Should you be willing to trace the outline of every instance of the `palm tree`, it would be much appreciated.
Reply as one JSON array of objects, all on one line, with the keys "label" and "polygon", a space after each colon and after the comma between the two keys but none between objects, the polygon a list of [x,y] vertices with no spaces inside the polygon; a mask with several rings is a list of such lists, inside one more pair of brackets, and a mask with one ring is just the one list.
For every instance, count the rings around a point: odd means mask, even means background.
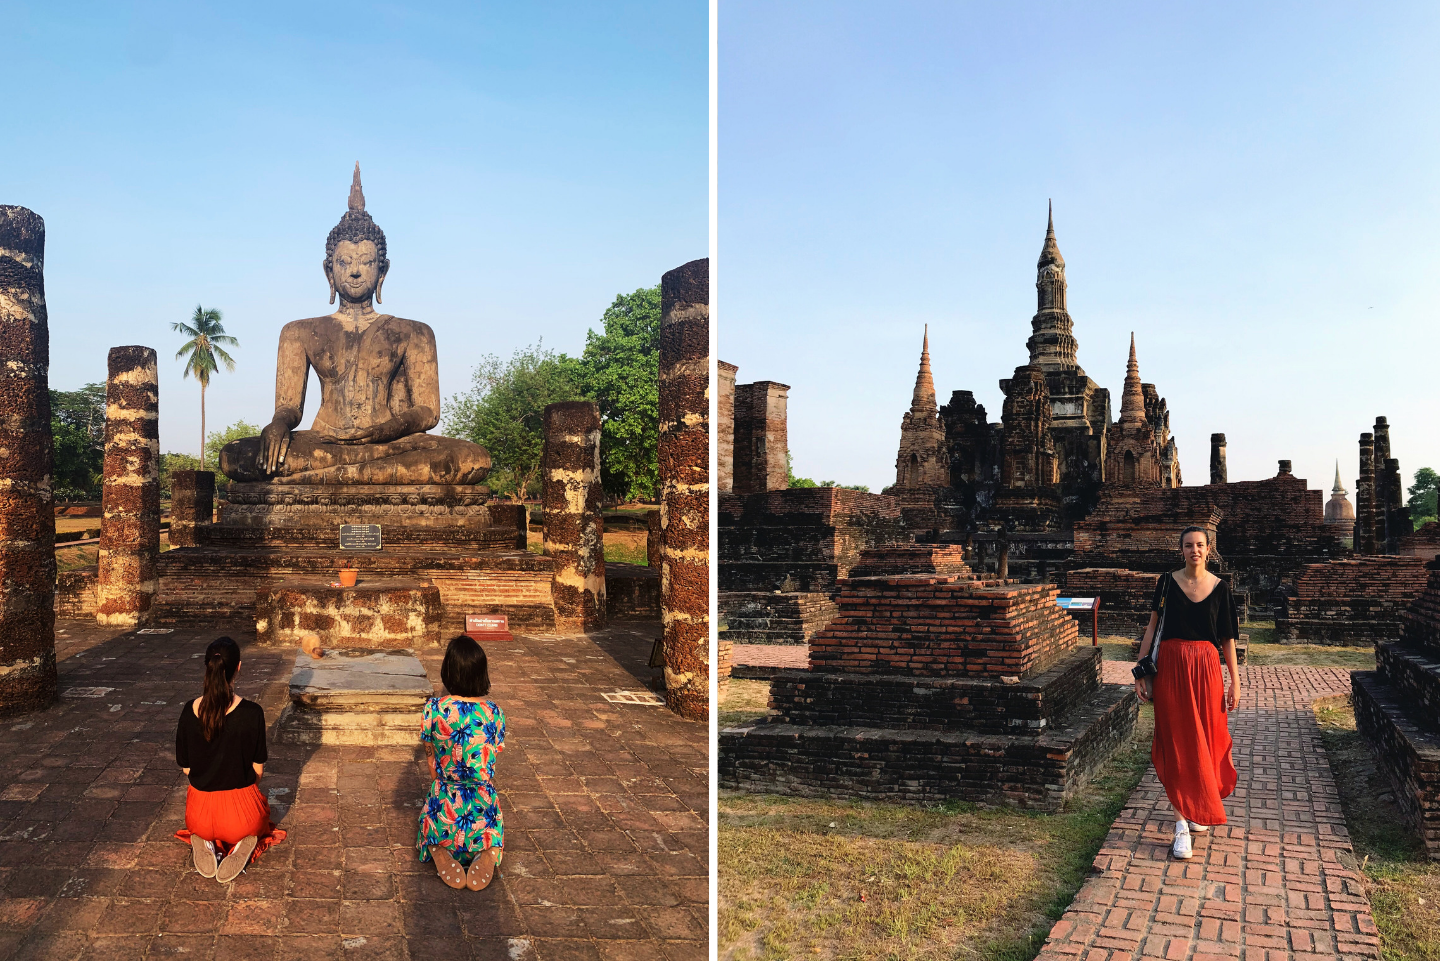
[{"label": "palm tree", "polygon": [[193,373],[201,386],[201,439],[200,460],[202,467],[205,462],[205,393],[212,372],[217,371],[217,356],[228,372],[234,370],[234,361],[221,345],[238,346],[238,339],[225,334],[222,322],[222,312],[218,309],[205,309],[198,304],[189,324],[172,322],[172,329],[190,338],[176,354],[176,359],[186,359],[183,376],[188,377]]}]

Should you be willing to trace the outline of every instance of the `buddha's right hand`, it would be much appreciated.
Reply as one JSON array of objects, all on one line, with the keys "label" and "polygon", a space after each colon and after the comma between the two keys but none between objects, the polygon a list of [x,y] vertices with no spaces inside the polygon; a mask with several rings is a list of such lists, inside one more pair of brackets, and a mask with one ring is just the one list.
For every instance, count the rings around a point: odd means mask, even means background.
[{"label": "buddha's right hand", "polygon": [[267,475],[275,475],[280,471],[291,442],[291,432],[289,426],[282,421],[274,420],[261,433],[260,469]]}]

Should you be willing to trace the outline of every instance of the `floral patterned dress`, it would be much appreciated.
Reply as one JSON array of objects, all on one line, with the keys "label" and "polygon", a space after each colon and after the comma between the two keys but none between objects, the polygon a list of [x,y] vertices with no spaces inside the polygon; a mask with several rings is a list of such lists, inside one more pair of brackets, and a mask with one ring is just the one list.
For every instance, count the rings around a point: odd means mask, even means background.
[{"label": "floral patterned dress", "polygon": [[422,863],[431,860],[429,848],[435,844],[447,849],[463,867],[486,847],[496,847],[496,864],[501,860],[503,844],[503,822],[497,794],[493,785],[494,762],[503,747],[506,717],[494,701],[472,702],[448,696],[430,698],[423,711],[421,740],[433,746],[435,778],[422,805],[416,843]]}]

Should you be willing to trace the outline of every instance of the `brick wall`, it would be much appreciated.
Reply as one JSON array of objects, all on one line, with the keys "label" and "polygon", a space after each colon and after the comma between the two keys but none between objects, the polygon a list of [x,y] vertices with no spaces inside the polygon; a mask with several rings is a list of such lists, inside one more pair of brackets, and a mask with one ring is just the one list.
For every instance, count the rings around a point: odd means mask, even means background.
[{"label": "brick wall", "polygon": [[948,576],[852,579],[845,582],[838,603],[839,615],[810,641],[810,670],[821,672],[954,676],[1021,677],[1049,666],[1063,653],[1078,645],[1078,631],[1073,620],[1056,605],[1057,587],[962,579]]},{"label": "brick wall", "polygon": [[1368,556],[1360,558],[1305,565],[1284,589],[1276,618],[1276,636],[1281,641],[1333,644],[1359,644],[1400,637],[1405,611],[1424,591],[1428,577],[1423,558]]},{"label": "brick wall", "polygon": [[1399,540],[1397,552],[1402,555],[1420,557],[1428,561],[1436,558],[1440,553],[1440,522],[1429,521],[1411,534],[1404,536]]},{"label": "brick wall", "polygon": [[614,619],[661,619],[660,577],[658,568],[606,561],[606,589],[607,617]]},{"label": "brick wall", "polygon": [[730,643],[755,644],[803,644],[827,625],[839,609],[830,595],[822,592],[722,592],[718,596],[719,613],[727,625],[726,636]]},{"label": "brick wall", "polygon": [[58,573],[56,578],[55,613],[57,617],[86,618],[95,616],[96,584],[98,577],[98,566]]}]

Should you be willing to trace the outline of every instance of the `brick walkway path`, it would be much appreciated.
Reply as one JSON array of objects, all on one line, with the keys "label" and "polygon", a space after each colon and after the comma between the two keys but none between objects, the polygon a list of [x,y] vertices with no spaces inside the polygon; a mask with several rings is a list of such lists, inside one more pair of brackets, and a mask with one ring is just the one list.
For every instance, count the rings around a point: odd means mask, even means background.
[{"label": "brick walkway path", "polygon": [[[588,638],[523,638],[487,646],[497,700],[507,712],[510,733],[496,772],[507,824],[503,874],[485,892],[451,891],[417,860],[413,845],[419,801],[429,773],[410,748],[300,748],[272,743],[263,784],[289,837],[228,887],[200,878],[189,866],[189,849],[170,837],[183,821],[185,783],[173,760],[174,727],[182,702],[199,693],[199,655],[217,631],[137,636],[73,621],[60,623],[61,699],[44,712],[0,723],[0,958],[35,959],[332,959],[701,959],[707,953],[707,730],[656,707],[606,702],[602,692],[643,689],[655,623],[620,625]],[[272,724],[286,698],[292,651],[247,649],[236,689],[262,704]],[[438,677],[439,651],[421,657],[434,680]],[[234,630],[243,647],[254,637]]]},{"label": "brick walkway path", "polygon": [[1281,961],[1341,957],[1378,958],[1376,929],[1356,872],[1335,786],[1310,704],[1315,698],[1350,692],[1349,671],[1335,668],[1244,667],[1241,706],[1230,723],[1240,780],[1234,795],[1225,802],[1229,824],[1194,837],[1195,857],[1187,863],[1168,859],[1174,815],[1152,770],[1146,774],[1118,817],[1095,860],[1095,870],[1061,920],[1056,923],[1040,955],[1041,961],[1080,956],[1086,961],[1124,961],[1139,956],[1185,961],[1243,957],[1247,961]]}]

